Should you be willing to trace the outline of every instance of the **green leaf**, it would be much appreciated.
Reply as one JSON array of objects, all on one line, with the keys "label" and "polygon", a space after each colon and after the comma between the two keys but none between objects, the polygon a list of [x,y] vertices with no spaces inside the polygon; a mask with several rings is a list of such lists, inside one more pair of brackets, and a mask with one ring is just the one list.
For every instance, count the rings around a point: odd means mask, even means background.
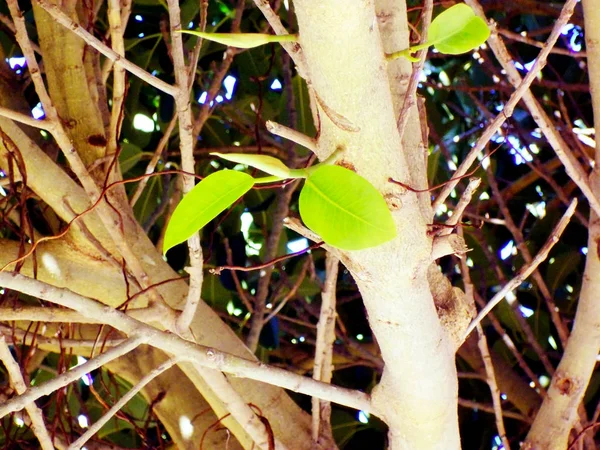
[{"label": "green leaf", "polygon": [[214,152],[210,155],[216,155],[223,159],[230,161],[251,166],[271,175],[283,178],[290,178],[290,169],[282,162],[278,159],[274,157],[266,155],[246,154],[233,153],[225,154]]},{"label": "green leaf", "polygon": [[167,227],[163,248],[163,254],[176,245],[185,241],[252,188],[254,180],[250,175],[240,172],[229,170],[222,170],[214,173],[206,177],[189,192],[181,201],[176,208]]},{"label": "green leaf", "polygon": [[486,41],[490,34],[490,30],[484,20],[477,16],[471,8],[465,4],[460,3],[451,7],[440,14],[432,21],[428,31],[428,44],[433,45],[441,53],[454,55],[465,53],[478,47]]},{"label": "green leaf", "polygon": [[297,36],[293,34],[281,35],[275,35],[255,33],[211,33],[198,31],[182,30],[179,32],[193,35],[228,46],[240,48],[252,48],[276,42],[293,42],[297,41]]},{"label": "green leaf", "polygon": [[338,248],[348,250],[357,250],[377,246],[394,238],[397,234],[394,221],[383,197],[368,181],[352,171],[336,165],[326,165],[319,168],[308,177],[299,199],[300,212],[302,219],[309,228],[320,235],[326,243]]}]

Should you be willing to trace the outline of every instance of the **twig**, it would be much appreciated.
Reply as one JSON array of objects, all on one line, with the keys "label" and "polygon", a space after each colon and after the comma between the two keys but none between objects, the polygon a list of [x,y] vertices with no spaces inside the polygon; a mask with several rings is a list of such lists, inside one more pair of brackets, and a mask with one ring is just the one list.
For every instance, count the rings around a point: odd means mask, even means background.
[{"label": "twig", "polygon": [[310,262],[310,257],[305,260],[298,278],[290,290],[272,311],[264,320],[265,325],[274,317],[280,312],[290,299],[294,297],[305,278],[307,269]]},{"label": "twig", "polygon": [[[179,133],[182,170],[195,174],[195,162],[193,153],[194,147],[192,114],[189,91],[190,79],[185,65],[181,27],[181,16],[178,0],[168,0],[168,5],[172,46],[172,53],[176,82],[175,100],[179,125]],[[175,324],[176,332],[187,333],[196,313],[197,307],[201,299],[201,290],[203,278],[203,264],[202,251],[199,232],[195,232],[187,241],[189,249],[190,266],[185,269],[190,274],[189,287],[185,305]],[[183,175],[183,196],[188,193],[195,187],[195,180],[193,176]]]},{"label": "twig", "polygon": [[323,383],[271,366],[231,355],[181,338],[173,333],[164,332],[134,319],[112,308],[63,288],[59,288],[16,273],[0,272],[0,286],[18,291],[77,311],[89,317],[102,317],[105,324],[129,335],[144,335],[146,343],[171,354],[177,354],[180,358],[237,376],[268,383],[308,395],[317,397],[353,408],[378,413],[373,408],[368,394]]},{"label": "twig", "polygon": [[142,389],[150,382],[177,363],[177,359],[173,358],[162,364],[143,377],[125,394],[99,419],[82,435],[68,447],[68,450],[78,450],[102,428],[118,411]]},{"label": "twig", "polygon": [[[458,405],[463,407],[470,408],[475,410],[479,410],[494,414],[495,412],[494,408],[482,403],[459,398],[458,401]],[[510,411],[502,411],[503,416],[509,418],[522,421],[523,422],[528,423],[532,422],[528,418],[518,413]]]},{"label": "twig", "polygon": [[14,120],[14,121],[40,129],[47,130],[51,128],[51,124],[45,119],[39,120],[21,113],[12,110],[4,107],[0,105],[0,116],[2,116]]},{"label": "twig", "polygon": [[496,381],[493,364],[490,355],[486,337],[480,324],[477,324],[477,329],[479,337],[478,342],[478,347],[481,353],[487,377],[487,382],[491,391],[492,401],[498,433],[502,442],[504,449],[510,450],[510,444],[507,437],[503,419],[503,413],[501,404],[500,393]]},{"label": "twig", "polygon": [[[571,16],[577,0],[568,0],[565,4],[544,47],[525,78],[520,82],[517,88],[505,105],[503,110],[486,129],[472,149],[456,171],[453,178],[457,178],[466,173],[477,157],[493,136],[513,113],[514,109],[521,98],[531,95],[529,87],[545,65],[549,53],[559,37],[564,26]],[[562,146],[553,144],[554,149],[565,166],[567,173],[580,188],[596,212],[600,215],[600,203],[591,189],[587,180],[587,176],[581,165],[567,149],[566,144]],[[450,181],[435,200],[433,205],[434,211],[443,203],[459,181]],[[476,0],[467,0],[467,4],[471,5],[478,13],[483,14],[480,6]],[[492,29],[492,35],[497,33]],[[495,52],[497,57],[499,52]]]},{"label": "twig", "polygon": [[[335,339],[336,309],[336,289],[338,274],[339,260],[333,255],[327,252],[326,261],[326,275],[322,297],[320,317],[317,326],[317,335],[315,349],[315,355],[313,371],[313,379],[330,383],[333,371],[333,346]],[[329,402],[321,401],[313,396],[312,401],[312,432],[313,446],[318,447],[319,436],[323,433],[332,434],[330,421],[331,407]]]},{"label": "twig", "polygon": [[317,151],[317,143],[315,139],[309,137],[298,131],[285,126],[273,121],[266,121],[266,127],[268,131],[276,135],[284,138],[289,140],[310,150],[314,153],[318,152]]},{"label": "twig", "polygon": [[568,224],[571,217],[574,213],[577,203],[577,199],[573,199],[568,209],[553,230],[552,233],[547,241],[530,264],[525,265],[514,278],[505,285],[488,303],[480,312],[474,320],[470,323],[464,336],[465,339],[489,312],[511,291],[521,284],[547,257],[550,251],[557,242]]},{"label": "twig", "polygon": [[[498,33],[510,39],[533,46],[540,48],[544,48],[544,43],[535,40],[517,33],[511,31],[506,29],[501,28],[498,29]],[[552,48],[551,53],[555,54],[559,54],[569,56],[576,58],[587,58],[587,53],[583,51],[576,52],[568,49],[558,48]]]},{"label": "twig", "polygon": [[123,355],[128,353],[143,343],[147,341],[148,337],[141,334],[131,338],[82,364],[75,367],[40,385],[28,388],[25,392],[0,405],[0,418],[12,412],[18,411],[22,409],[27,405],[43,396],[48,395],[78,379],[90,372]]},{"label": "twig", "polygon": [[[22,394],[27,391],[27,387],[19,366],[12,355],[6,342],[4,336],[0,336],[0,361],[2,361],[10,378],[10,383],[18,394]],[[24,405],[25,408],[31,419],[31,427],[35,435],[38,439],[43,450],[53,450],[54,446],[45,424],[42,410],[32,401]]]},{"label": "twig", "polygon": [[481,178],[471,178],[469,183],[457,205],[453,212],[452,216],[446,221],[446,225],[450,228],[445,229],[440,232],[440,235],[446,235],[452,233],[452,227],[456,226],[459,223],[464,211],[471,201],[473,193],[479,186],[481,182]]},{"label": "twig", "polygon": [[[401,111],[397,121],[397,126],[401,142],[404,133],[410,112],[415,103],[416,94],[419,78],[425,62],[428,51],[428,47],[419,51],[417,55],[418,61],[413,66],[413,70],[411,76],[405,95]],[[433,0],[425,0],[421,15],[422,20],[421,39],[421,44],[425,44],[427,40],[428,29],[432,18],[433,4]]]},{"label": "twig", "polygon": [[118,65],[122,66],[126,70],[135,75],[157,89],[170,95],[176,96],[176,87],[162,81],[126,59],[100,41],[61,11],[59,7],[50,3],[46,0],[36,0],[45,11],[52,16],[54,20],[80,37],[88,44]]}]

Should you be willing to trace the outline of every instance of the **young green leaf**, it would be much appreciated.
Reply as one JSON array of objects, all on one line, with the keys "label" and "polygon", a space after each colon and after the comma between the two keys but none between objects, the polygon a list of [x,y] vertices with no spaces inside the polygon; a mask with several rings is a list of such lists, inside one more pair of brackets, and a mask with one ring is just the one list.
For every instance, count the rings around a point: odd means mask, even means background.
[{"label": "young green leaf", "polygon": [[490,34],[490,30],[484,20],[474,14],[476,13],[467,5],[462,2],[451,7],[440,14],[432,21],[428,31],[428,44],[433,45],[440,53],[453,55],[465,53],[478,47],[486,41]]},{"label": "young green leaf", "polygon": [[176,245],[185,241],[252,188],[254,180],[251,176],[242,172],[230,170],[222,170],[214,173],[206,177],[199,183],[183,198],[174,211],[166,229],[163,247],[163,254]]},{"label": "young green leaf", "polygon": [[210,155],[215,155],[223,159],[234,162],[251,166],[271,175],[283,178],[290,178],[290,169],[282,162],[278,159],[267,155],[245,154],[234,153],[224,154],[213,152]]},{"label": "young green leaf", "polygon": [[275,35],[255,33],[213,33],[188,30],[182,30],[179,32],[195,35],[205,39],[229,46],[240,48],[252,48],[276,42],[297,42],[297,35],[292,34],[282,35]]},{"label": "young green leaf", "polygon": [[309,228],[320,235],[327,244],[346,250],[357,250],[377,246],[394,238],[397,234],[394,221],[383,197],[368,181],[352,171],[336,165],[325,165],[310,174],[300,195],[299,204],[301,218]]}]

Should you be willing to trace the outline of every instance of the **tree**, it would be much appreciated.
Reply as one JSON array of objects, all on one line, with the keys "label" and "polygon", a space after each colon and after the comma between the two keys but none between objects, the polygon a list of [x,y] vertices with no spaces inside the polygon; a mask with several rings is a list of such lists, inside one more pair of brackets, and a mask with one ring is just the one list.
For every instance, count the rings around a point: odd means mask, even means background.
[{"label": "tree", "polygon": [[[0,358],[4,366],[1,438],[6,447],[167,448],[380,448],[409,449],[515,447],[523,440],[525,448],[595,448],[598,336],[595,300],[599,203],[593,138],[598,56],[594,4],[569,0],[560,6],[528,0],[504,3],[467,0],[466,4],[491,27],[488,41],[473,52],[403,51],[426,40],[431,21],[455,2],[346,1],[155,1],[59,2],[35,0],[30,5],[10,0],[1,9],[0,146],[2,213],[0,285],[2,289]],[[221,215],[162,257],[166,229],[181,198],[217,168],[263,176],[247,164],[241,166],[227,153],[274,156],[295,170],[328,161],[362,177],[383,197],[398,234],[392,241],[358,250],[341,250],[297,218],[301,180],[277,180],[254,188]],[[299,36],[248,50],[226,46],[185,33],[181,29]],[[583,18],[586,26],[586,54],[581,51]],[[457,24],[446,16],[446,33]]]}]

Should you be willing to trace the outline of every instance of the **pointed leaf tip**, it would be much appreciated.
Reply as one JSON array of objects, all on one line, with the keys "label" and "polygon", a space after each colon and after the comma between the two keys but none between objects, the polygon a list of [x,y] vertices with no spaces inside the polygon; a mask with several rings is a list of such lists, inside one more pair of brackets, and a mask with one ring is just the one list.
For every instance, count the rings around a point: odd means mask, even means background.
[{"label": "pointed leaf tip", "polygon": [[297,35],[293,34],[281,35],[275,35],[255,33],[213,33],[189,30],[182,30],[179,32],[183,33],[195,35],[208,40],[232,47],[241,48],[252,48],[276,42],[293,42],[297,41]]},{"label": "pointed leaf tip", "polygon": [[254,186],[254,179],[246,173],[230,170],[222,170],[214,173],[206,177],[187,194],[183,198],[173,213],[166,229],[163,247],[163,254],[176,245],[185,241],[202,228],[219,214],[230,206]]}]

